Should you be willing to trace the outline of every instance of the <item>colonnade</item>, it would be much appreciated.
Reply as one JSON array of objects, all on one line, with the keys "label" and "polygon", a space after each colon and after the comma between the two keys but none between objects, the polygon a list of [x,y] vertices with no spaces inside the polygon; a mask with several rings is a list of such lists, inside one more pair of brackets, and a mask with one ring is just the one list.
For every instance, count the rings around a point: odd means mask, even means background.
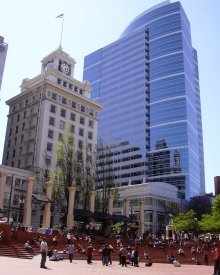
[{"label": "colonnade", "polygon": [[[26,182],[27,182],[27,189],[25,202],[24,207],[23,224],[26,228],[31,226],[32,197],[33,189],[35,178],[29,177]],[[45,205],[44,209],[43,218],[43,222],[42,227],[45,228],[50,227],[51,211],[51,202],[53,186],[53,182],[49,181],[45,183],[46,191],[46,195],[49,200],[49,202]],[[68,187],[69,193],[69,200],[67,218],[67,228],[70,228],[74,222],[74,207],[76,188],[75,186]],[[4,193],[7,175],[8,174],[0,171],[0,208],[3,209]],[[139,232],[142,236],[144,232],[144,202],[140,200],[139,207],[140,220],[139,227]],[[95,206],[95,201],[96,191],[90,191],[89,194],[90,199],[89,202],[89,210],[94,214]],[[123,200],[123,214],[127,217],[129,217],[130,201],[128,197]],[[108,212],[111,216],[113,213],[113,206],[114,196],[110,193],[108,200]]]},{"label": "colonnade", "polygon": [[[32,199],[33,187],[35,180],[34,178],[30,177],[29,177],[26,182],[27,184],[27,188],[25,201],[24,206],[23,224],[26,228],[31,226]],[[43,215],[43,219],[42,228],[45,228],[50,227],[51,213],[51,202],[50,202],[52,197],[53,183],[52,181],[49,181],[45,183],[46,191],[46,195],[49,200],[49,202],[45,205]],[[70,186],[69,188],[68,186],[69,196],[69,200],[67,218],[67,228],[71,227],[74,221],[74,207],[76,188],[75,186]],[[6,183],[7,173],[6,173],[0,171],[0,208],[3,209],[4,193]],[[95,201],[96,191],[90,191],[89,194],[90,199],[89,200],[89,210],[93,213],[94,213],[95,207]],[[108,206],[108,210],[109,214],[113,214],[113,197],[111,194],[109,197]]]}]

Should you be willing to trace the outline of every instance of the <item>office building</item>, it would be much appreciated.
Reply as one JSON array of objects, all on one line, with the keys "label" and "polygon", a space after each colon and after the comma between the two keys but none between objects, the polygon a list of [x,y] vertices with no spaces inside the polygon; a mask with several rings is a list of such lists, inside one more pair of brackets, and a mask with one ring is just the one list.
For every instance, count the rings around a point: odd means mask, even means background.
[{"label": "office building", "polygon": [[[92,87],[91,97],[104,106],[99,117],[98,136],[111,145],[111,158],[112,170],[115,175],[115,182],[120,186],[133,185],[148,182],[164,182],[177,186],[179,198],[188,199],[192,196],[205,194],[205,185],[202,128],[197,51],[192,46],[190,23],[180,2],[166,1],[144,12],[135,18],[123,32],[118,40],[86,56],[84,62],[84,74],[83,79],[89,81]],[[98,166],[103,164],[98,158]]]},{"label": "office building", "polygon": [[96,144],[97,136],[98,114],[101,107],[98,103],[90,99],[90,86],[88,82],[83,82],[79,81],[74,78],[74,72],[75,60],[60,48],[45,57],[42,61],[41,73],[32,79],[24,79],[21,86],[21,92],[6,102],[9,107],[9,111],[3,157],[3,164],[9,166],[37,172],[39,173],[46,168],[53,171],[56,166],[56,146],[57,142],[67,127],[73,133],[75,146],[76,150],[84,148],[86,146],[92,150]]},{"label": "office building", "polygon": [[1,87],[3,76],[5,64],[7,54],[8,44],[4,42],[4,37],[0,36],[0,89],[1,91]]}]

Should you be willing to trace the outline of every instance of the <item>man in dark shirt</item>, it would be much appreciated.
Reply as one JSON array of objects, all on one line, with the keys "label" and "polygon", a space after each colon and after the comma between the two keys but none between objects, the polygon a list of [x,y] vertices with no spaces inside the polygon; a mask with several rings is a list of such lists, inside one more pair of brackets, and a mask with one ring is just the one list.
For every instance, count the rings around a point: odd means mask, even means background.
[{"label": "man in dark shirt", "polygon": [[93,251],[94,250],[91,243],[90,243],[87,248],[86,251],[87,259],[87,263],[90,264],[92,263],[92,259]]}]

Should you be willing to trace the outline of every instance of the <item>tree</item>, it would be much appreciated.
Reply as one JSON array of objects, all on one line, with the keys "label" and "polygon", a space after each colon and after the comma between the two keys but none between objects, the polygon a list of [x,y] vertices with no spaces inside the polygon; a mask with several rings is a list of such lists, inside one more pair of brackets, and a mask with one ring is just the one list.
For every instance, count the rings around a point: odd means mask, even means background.
[{"label": "tree", "polygon": [[57,143],[57,164],[54,173],[50,171],[50,178],[54,183],[53,193],[52,198],[53,199],[52,208],[57,210],[59,209],[62,213],[65,220],[66,218],[68,208],[69,194],[68,187],[75,185],[76,166],[77,162],[77,156],[74,143],[74,138],[69,128],[67,128]]},{"label": "tree", "polygon": [[220,232],[220,195],[217,195],[213,201],[211,209],[211,214],[207,214],[203,215],[201,221],[199,222],[200,226],[203,231],[207,231],[211,232],[218,233]]},{"label": "tree", "polygon": [[185,213],[181,212],[176,216],[172,219],[172,223],[173,227],[175,230],[190,231],[194,231],[198,229],[199,228],[198,223],[198,221],[195,216],[195,212],[193,210],[189,210],[189,211]]},{"label": "tree", "polygon": [[103,142],[102,138],[101,137],[98,141],[96,149],[97,158],[96,177],[96,183],[97,181],[96,189],[98,190],[96,198],[96,209],[104,213],[107,213],[108,209],[108,199],[111,194],[115,197],[119,196],[118,195],[118,190],[114,181],[115,177],[113,170],[113,157],[112,159],[113,154],[111,150],[111,145],[108,144]]}]

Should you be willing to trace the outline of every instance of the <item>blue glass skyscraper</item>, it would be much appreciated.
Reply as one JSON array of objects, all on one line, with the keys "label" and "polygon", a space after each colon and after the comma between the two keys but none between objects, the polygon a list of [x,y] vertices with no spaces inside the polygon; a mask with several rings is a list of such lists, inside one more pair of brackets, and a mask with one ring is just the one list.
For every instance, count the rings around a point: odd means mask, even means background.
[{"label": "blue glass skyscraper", "polygon": [[180,197],[188,199],[192,196],[205,193],[205,191],[202,127],[201,115],[197,52],[192,46],[190,24],[180,2],[171,3],[166,1],[138,15],[128,26],[117,41],[86,56],[84,63],[84,80],[90,81],[92,88],[92,98],[96,100],[103,105],[103,109],[100,113],[98,135],[108,142],[112,144],[112,168],[115,174],[115,181],[120,185],[139,184],[143,182],[167,182],[178,187]]}]

